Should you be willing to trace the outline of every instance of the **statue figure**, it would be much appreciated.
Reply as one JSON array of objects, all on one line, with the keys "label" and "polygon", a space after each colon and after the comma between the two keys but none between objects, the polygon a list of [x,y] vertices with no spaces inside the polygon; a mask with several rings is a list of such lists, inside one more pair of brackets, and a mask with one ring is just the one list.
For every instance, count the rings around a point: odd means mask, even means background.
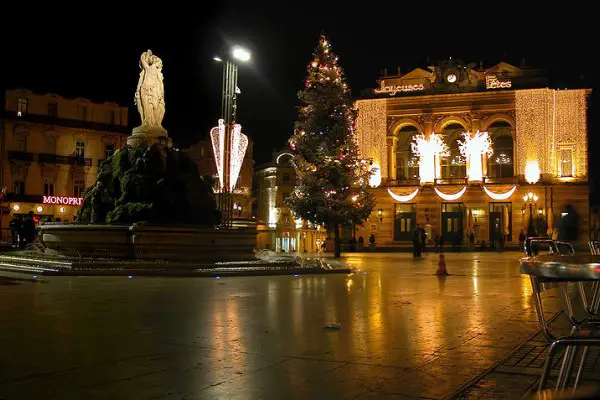
[{"label": "statue figure", "polygon": [[141,70],[134,101],[137,106],[142,122],[142,127],[152,127],[162,129],[162,122],[165,112],[164,89],[162,70],[162,60],[157,56],[152,54],[151,50],[144,51],[140,58],[140,66]]}]

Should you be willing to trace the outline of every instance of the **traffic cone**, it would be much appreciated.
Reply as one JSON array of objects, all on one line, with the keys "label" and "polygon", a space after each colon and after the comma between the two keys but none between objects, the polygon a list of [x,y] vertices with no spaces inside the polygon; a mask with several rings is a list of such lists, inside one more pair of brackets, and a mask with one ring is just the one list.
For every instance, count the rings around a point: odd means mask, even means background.
[{"label": "traffic cone", "polygon": [[436,272],[435,275],[449,275],[449,274],[446,269],[445,257],[443,253],[440,253],[439,255],[439,259]]}]

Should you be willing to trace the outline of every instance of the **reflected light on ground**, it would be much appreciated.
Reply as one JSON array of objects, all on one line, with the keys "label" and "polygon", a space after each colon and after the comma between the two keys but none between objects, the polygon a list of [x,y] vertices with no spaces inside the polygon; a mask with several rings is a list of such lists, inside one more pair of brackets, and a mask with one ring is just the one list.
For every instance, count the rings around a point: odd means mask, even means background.
[{"label": "reflected light on ground", "polygon": [[521,285],[522,297],[521,295],[522,301],[522,307],[525,309],[531,307],[533,303],[532,302],[532,290],[531,281],[528,275],[521,275]]}]

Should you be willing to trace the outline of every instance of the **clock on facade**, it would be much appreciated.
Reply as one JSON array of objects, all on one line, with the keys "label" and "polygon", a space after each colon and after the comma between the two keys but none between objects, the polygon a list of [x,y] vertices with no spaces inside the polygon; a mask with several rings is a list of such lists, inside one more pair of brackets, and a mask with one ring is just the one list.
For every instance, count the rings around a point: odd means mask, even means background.
[{"label": "clock on facade", "polygon": [[449,74],[447,77],[447,81],[450,83],[454,83],[457,79],[457,76],[454,74]]}]

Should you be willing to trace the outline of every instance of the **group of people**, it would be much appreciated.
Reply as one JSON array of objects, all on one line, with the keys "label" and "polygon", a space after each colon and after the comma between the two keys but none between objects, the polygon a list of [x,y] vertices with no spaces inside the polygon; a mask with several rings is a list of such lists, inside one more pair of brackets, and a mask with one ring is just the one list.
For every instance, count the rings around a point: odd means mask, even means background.
[{"label": "group of people", "polygon": [[24,218],[18,215],[11,220],[9,226],[11,233],[13,247],[25,248],[28,244],[32,243],[36,240],[37,234],[37,230],[33,211],[30,211]]},{"label": "group of people", "polygon": [[[427,236],[428,236],[422,224],[418,224],[413,231],[413,235],[412,239],[413,243],[413,257],[421,257],[426,250]],[[437,234],[434,230],[433,234],[434,252],[444,252],[445,236]],[[450,235],[453,252],[460,252],[461,236],[454,233]],[[467,238],[470,244],[474,247],[475,238],[472,232]]]}]

